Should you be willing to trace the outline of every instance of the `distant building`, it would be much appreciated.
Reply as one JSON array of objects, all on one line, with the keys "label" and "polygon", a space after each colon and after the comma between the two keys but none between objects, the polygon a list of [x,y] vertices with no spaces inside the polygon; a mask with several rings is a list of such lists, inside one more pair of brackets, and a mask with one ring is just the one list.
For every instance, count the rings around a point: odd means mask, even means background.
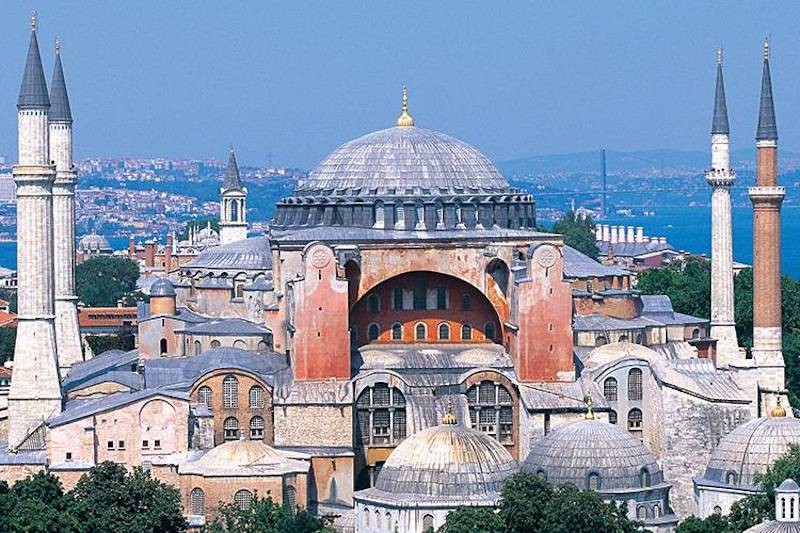
[{"label": "distant building", "polygon": [[16,203],[15,186],[12,174],[0,174],[0,203]]},{"label": "distant building", "polygon": [[643,227],[625,226],[612,226],[605,224],[596,226],[596,245],[600,253],[599,260],[604,263],[621,265],[632,269],[661,268],[680,255],[667,241],[665,237],[653,237],[645,236]]},{"label": "distant building", "polygon": [[102,255],[113,255],[113,249],[108,240],[104,236],[93,233],[84,236],[79,240],[76,252],[76,264],[80,264],[94,257]]}]

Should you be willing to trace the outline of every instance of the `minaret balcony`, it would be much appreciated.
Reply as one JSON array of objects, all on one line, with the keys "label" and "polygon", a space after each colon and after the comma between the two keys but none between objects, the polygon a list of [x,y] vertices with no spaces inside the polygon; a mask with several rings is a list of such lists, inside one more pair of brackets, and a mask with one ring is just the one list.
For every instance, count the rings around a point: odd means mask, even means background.
[{"label": "minaret balcony", "polygon": [[735,171],[728,169],[712,169],[705,172],[705,176],[708,183],[713,187],[729,187],[733,185],[736,177]]},{"label": "minaret balcony", "polygon": [[752,201],[775,202],[781,202],[785,196],[785,187],[779,186],[756,186],[748,188],[748,194]]}]

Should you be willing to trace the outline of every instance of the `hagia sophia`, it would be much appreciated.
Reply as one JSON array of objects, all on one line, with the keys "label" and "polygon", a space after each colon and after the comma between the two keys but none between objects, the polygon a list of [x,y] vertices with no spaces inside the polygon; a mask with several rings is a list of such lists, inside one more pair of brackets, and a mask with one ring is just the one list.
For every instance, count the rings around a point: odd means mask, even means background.
[{"label": "hagia sophia", "polygon": [[[336,529],[352,532],[420,532],[441,527],[448,512],[461,505],[496,507],[504,479],[521,470],[598,492],[605,501],[627,502],[630,515],[652,531],[672,531],[681,518],[728,512],[733,502],[758,491],[753,478],[800,440],[800,427],[787,401],[781,345],[779,208],[785,192],[777,183],[777,136],[768,50],[765,44],[757,136],[757,184],[750,188],[755,228],[754,348],[749,352],[738,345],[734,321],[730,188],[737,177],[729,163],[729,129],[720,56],[718,61],[708,180],[712,197],[712,313],[710,321],[675,312],[668,296],[642,296],[629,269],[617,264],[603,264],[565,245],[562,236],[538,230],[534,195],[511,187],[487,156],[456,138],[415,125],[405,89],[399,116],[391,126],[336,147],[276,208],[268,233],[248,236],[247,196],[232,149],[220,194],[220,231],[200,238],[192,257],[179,261],[151,286],[148,301],[138,306],[137,348],[84,357],[79,337],[75,290],[73,124],[59,46],[49,87],[44,74],[34,22],[18,102],[19,158],[14,170],[18,218],[18,331],[9,399],[8,440],[0,445],[0,478],[11,483],[43,469],[57,476],[68,490],[92,467],[106,460],[143,469],[180,490],[187,521],[196,529],[213,520],[222,501],[247,507],[258,494],[333,518]],[[777,496],[797,503],[800,488],[787,482]],[[87,252],[104,244],[85,242]]]}]

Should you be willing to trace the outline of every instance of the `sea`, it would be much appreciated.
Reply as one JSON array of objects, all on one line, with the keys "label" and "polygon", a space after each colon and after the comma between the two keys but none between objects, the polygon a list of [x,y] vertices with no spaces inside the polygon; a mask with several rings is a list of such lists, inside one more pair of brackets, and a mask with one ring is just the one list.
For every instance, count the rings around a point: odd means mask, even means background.
[{"label": "sea", "polygon": [[[710,206],[699,207],[668,207],[656,208],[652,216],[638,215],[630,216],[612,215],[603,220],[606,225],[643,226],[645,235],[652,237],[664,236],[675,249],[697,254],[710,255],[711,228],[710,223]],[[782,271],[793,278],[800,278],[800,207],[783,206],[782,215]],[[753,234],[752,207],[733,207],[733,233],[734,261],[752,265]],[[16,269],[16,242],[0,242],[0,266],[12,269]],[[127,238],[110,238],[109,242],[115,250],[127,248],[128,242]]]}]

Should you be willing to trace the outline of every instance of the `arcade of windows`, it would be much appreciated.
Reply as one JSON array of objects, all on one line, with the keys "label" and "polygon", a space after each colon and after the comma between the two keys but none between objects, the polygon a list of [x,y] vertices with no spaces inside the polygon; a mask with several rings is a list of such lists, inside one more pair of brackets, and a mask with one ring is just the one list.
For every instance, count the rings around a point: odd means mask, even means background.
[{"label": "arcade of windows", "polygon": [[513,401],[509,392],[503,385],[489,380],[485,380],[474,385],[467,390],[467,400],[469,408],[470,420],[472,427],[490,436],[505,445],[512,445],[514,437]]},{"label": "arcade of windows", "polygon": [[406,404],[404,396],[398,388],[391,388],[385,383],[378,383],[361,392],[356,402],[358,428],[358,432],[361,443],[366,446],[392,446],[397,444],[406,437]]},{"label": "arcade of windows", "polygon": [[[460,328],[456,328],[456,332],[459,336],[457,340],[454,338],[450,324],[446,322],[440,323],[436,328],[436,335],[435,339],[429,339],[428,334],[428,325],[424,322],[419,322],[414,325],[414,340],[422,342],[431,340],[446,341],[452,340],[471,341],[474,339],[473,332],[473,326],[469,323],[465,323],[461,324]],[[403,341],[404,337],[404,325],[398,322],[395,322],[391,325],[390,336],[391,341]],[[373,341],[378,340],[381,334],[381,328],[380,324],[373,322],[368,325],[367,330],[367,334],[368,340]],[[488,321],[484,326],[483,331],[486,338],[490,340],[495,340],[495,325]],[[357,328],[351,328],[351,341],[357,340]]]}]

